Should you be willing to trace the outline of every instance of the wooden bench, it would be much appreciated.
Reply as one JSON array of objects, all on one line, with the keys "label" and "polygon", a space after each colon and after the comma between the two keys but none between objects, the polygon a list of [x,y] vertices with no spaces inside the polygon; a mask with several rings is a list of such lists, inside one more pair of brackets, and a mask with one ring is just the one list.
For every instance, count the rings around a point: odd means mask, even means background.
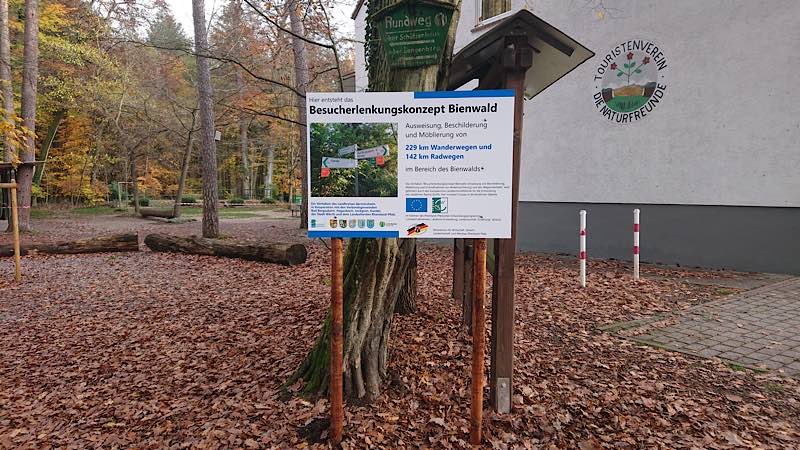
[{"label": "wooden bench", "polygon": [[290,206],[291,216],[294,217],[296,212],[299,216],[301,208],[301,204],[295,203],[291,203]]}]

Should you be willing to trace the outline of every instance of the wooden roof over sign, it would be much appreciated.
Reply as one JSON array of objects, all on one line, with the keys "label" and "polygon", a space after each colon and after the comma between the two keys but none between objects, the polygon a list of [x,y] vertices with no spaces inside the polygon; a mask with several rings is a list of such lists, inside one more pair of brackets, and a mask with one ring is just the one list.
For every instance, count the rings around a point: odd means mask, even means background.
[{"label": "wooden roof over sign", "polygon": [[594,55],[592,51],[534,14],[527,10],[521,10],[507,18],[494,24],[488,31],[458,52],[452,60],[448,89],[454,90],[474,79],[479,79],[491,69],[501,63],[500,58],[508,37],[525,37],[536,54],[533,67],[526,73],[526,98],[532,98]]}]

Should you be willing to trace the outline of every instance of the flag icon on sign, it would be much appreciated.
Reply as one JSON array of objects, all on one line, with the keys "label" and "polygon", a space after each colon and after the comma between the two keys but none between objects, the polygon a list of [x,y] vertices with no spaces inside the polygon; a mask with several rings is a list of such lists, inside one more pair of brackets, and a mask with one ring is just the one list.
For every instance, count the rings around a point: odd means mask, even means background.
[{"label": "flag icon on sign", "polygon": [[423,213],[428,211],[428,198],[415,198],[406,198],[406,212]]}]

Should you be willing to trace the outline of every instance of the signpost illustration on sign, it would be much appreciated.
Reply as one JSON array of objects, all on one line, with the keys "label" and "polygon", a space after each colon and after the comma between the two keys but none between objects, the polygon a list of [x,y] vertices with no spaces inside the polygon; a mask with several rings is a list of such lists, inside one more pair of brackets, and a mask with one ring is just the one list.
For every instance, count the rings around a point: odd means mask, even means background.
[{"label": "signpost illustration on sign", "polygon": [[317,225],[309,229],[309,237],[508,238],[511,232],[511,181],[514,103],[513,90],[490,91],[357,93],[308,93],[309,147],[309,218]]}]

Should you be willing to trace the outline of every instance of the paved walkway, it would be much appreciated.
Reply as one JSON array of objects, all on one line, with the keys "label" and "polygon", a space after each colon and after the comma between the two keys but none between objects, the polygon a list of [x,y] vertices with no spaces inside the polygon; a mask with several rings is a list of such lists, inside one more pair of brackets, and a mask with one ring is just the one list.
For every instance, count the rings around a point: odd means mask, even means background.
[{"label": "paved walkway", "polygon": [[653,330],[633,338],[638,341],[658,344],[670,349],[706,357],[717,357],[748,367],[778,370],[793,376],[800,376],[800,278],[795,277],[743,293],[734,297],[699,305],[681,313],[676,324],[667,327]]}]

